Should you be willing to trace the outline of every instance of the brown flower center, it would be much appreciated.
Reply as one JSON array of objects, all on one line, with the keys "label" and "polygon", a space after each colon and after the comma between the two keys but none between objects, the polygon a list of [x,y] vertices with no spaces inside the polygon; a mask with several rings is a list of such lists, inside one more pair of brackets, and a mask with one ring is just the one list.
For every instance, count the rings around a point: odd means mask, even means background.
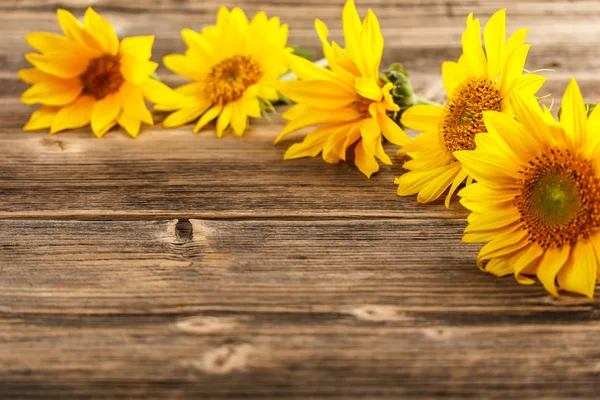
[{"label": "brown flower center", "polygon": [[521,220],[529,233],[529,241],[537,244],[544,248],[559,247],[568,244],[573,245],[580,239],[586,239],[600,227],[600,180],[596,177],[591,163],[579,156],[568,151],[552,148],[544,155],[533,159],[522,173],[523,177],[521,181],[522,187],[521,192],[517,199],[516,204],[521,215]]},{"label": "brown flower center", "polygon": [[205,93],[209,100],[214,104],[231,102],[241,98],[248,87],[258,82],[262,76],[262,71],[260,66],[256,60],[249,56],[236,55],[232,57],[225,59],[213,67],[206,80],[206,84]]},{"label": "brown flower center", "polygon": [[469,78],[457,87],[446,103],[445,112],[439,127],[441,143],[448,153],[461,150],[472,150],[476,148],[475,135],[486,131],[483,119],[483,111],[493,110],[500,111],[502,100],[499,92],[491,80],[484,78]]},{"label": "brown flower center", "polygon": [[92,59],[89,63],[85,72],[80,77],[83,87],[82,93],[93,97],[99,101],[108,95],[117,92],[125,81],[120,71],[120,61],[118,56],[107,54],[100,57]]}]

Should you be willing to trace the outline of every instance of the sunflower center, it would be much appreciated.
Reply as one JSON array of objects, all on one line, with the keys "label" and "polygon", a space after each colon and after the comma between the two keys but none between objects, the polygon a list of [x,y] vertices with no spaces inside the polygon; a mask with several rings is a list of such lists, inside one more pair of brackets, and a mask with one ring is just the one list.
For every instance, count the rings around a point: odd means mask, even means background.
[{"label": "sunflower center", "polygon": [[256,60],[249,56],[241,55],[238,55],[225,59],[213,67],[206,80],[206,96],[210,99],[212,103],[225,103],[237,100],[242,97],[246,89],[259,81],[262,75],[262,71],[260,66]]},{"label": "sunflower center", "polygon": [[566,244],[575,244],[579,238],[587,238],[600,227],[600,181],[596,176],[590,162],[566,150],[550,149],[549,153],[533,159],[522,173],[523,175],[521,192],[517,199],[516,205],[521,215],[521,219],[529,233],[529,241],[537,244],[544,248],[561,247]]},{"label": "sunflower center", "polygon": [[108,95],[117,92],[125,81],[120,71],[120,61],[118,57],[108,54],[97,58],[92,59],[89,63],[87,68],[80,77],[83,87],[82,93],[93,97],[99,101]]},{"label": "sunflower center", "polygon": [[457,87],[446,103],[445,112],[440,125],[440,140],[448,153],[461,150],[472,150],[476,148],[475,141],[475,135],[486,131],[483,119],[483,111],[493,110],[500,111],[502,100],[499,92],[491,80],[484,78],[469,78]]},{"label": "sunflower center", "polygon": [[370,115],[369,111],[369,107],[373,102],[373,100],[368,99],[361,96],[358,96],[358,100],[353,103],[358,113],[360,114],[361,118],[368,118]]}]

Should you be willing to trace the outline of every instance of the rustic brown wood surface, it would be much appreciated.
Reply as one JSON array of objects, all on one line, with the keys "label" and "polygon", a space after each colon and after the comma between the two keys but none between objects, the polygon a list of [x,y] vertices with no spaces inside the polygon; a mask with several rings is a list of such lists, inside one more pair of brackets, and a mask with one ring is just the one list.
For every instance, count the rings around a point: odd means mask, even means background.
[{"label": "rustic brown wood surface", "polygon": [[[1,0],[0,15],[0,399],[35,398],[343,398],[597,398],[600,391],[600,308],[597,302],[574,296],[553,299],[540,286],[518,286],[512,278],[499,279],[476,270],[474,259],[479,247],[460,242],[467,213],[455,202],[449,211],[439,202],[427,206],[417,205],[414,198],[397,198],[392,178],[402,173],[400,156],[369,181],[350,164],[328,165],[318,158],[283,162],[283,152],[298,136],[274,147],[271,142],[283,124],[279,116],[253,124],[246,137],[217,139],[211,131],[195,136],[189,126],[167,131],[159,126],[145,129],[135,141],[118,129],[98,141],[87,128],[57,135],[19,132],[32,110],[18,101],[26,85],[16,80],[16,70],[27,66],[22,55],[29,50],[22,36],[31,31],[59,32],[54,9],[62,6],[80,16],[89,4],[110,19],[119,35],[156,34],[155,59],[185,49],[178,32],[184,27],[199,28],[214,21],[219,2],[194,0],[121,1],[113,0]],[[549,1],[363,0],[357,6],[363,13],[369,5],[379,16],[386,40],[385,63],[401,60],[410,71],[419,94],[443,101],[440,63],[460,55],[460,35],[470,10],[485,20],[494,10],[507,5],[509,30],[529,26],[532,46],[528,69],[553,68],[545,92],[560,98],[570,76],[577,77],[588,100],[600,100],[600,1]],[[244,1],[226,3],[241,6],[250,14],[262,9],[290,24],[290,43],[319,52],[312,20],[318,16],[329,24],[333,38],[341,39],[341,0],[330,3],[319,0]],[[162,78],[171,85],[182,82],[161,67]]]}]

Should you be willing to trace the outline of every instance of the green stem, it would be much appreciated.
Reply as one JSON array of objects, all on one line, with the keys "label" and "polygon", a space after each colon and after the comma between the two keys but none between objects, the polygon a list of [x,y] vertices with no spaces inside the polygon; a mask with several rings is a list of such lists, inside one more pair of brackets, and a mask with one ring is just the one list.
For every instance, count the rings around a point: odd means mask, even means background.
[{"label": "green stem", "polygon": [[414,105],[421,105],[423,104],[428,105],[443,106],[443,104],[429,100],[425,98],[420,97],[416,97],[414,103]]}]

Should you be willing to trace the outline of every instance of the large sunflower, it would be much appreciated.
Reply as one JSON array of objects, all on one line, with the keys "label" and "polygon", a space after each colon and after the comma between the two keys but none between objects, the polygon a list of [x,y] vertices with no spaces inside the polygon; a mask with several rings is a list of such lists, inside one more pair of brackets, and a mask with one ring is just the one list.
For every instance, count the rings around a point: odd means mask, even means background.
[{"label": "large sunflower", "polygon": [[510,114],[511,110],[506,98],[515,90],[534,95],[545,82],[545,78],[531,73],[523,74],[525,64],[530,45],[524,44],[527,30],[519,29],[506,42],[505,10],[500,10],[491,17],[484,30],[485,52],[482,46],[480,23],[470,13],[462,39],[463,54],[457,62],[443,62],[442,69],[444,86],[448,96],[445,106],[425,105],[413,106],[402,114],[401,123],[406,126],[423,132],[401,150],[413,159],[404,163],[404,168],[410,171],[395,180],[400,196],[418,193],[417,200],[422,203],[434,201],[450,187],[446,200],[447,208],[452,195],[459,185],[469,177],[453,155],[454,151],[476,149],[475,136],[486,130],[482,116],[483,111],[492,110]]},{"label": "large sunflower", "polygon": [[315,26],[323,45],[323,51],[330,69],[322,68],[297,56],[291,56],[291,69],[300,80],[283,82],[279,86],[279,90],[297,104],[284,113],[283,117],[290,121],[276,138],[275,144],[290,133],[306,127],[321,125],[306,136],[302,142],[293,145],[285,152],[284,159],[291,159],[321,154],[327,163],[337,163],[340,159],[345,160],[347,148],[354,144],[355,163],[359,170],[368,177],[380,169],[376,158],[387,164],[391,164],[391,160],[384,151],[382,145],[382,133],[391,142],[398,145],[408,143],[409,139],[387,114],[399,110],[390,93],[393,83],[384,84],[379,78],[379,70],[384,44],[378,21],[371,9],[362,23],[352,0],[347,0],[343,12],[343,22],[345,50],[333,42],[329,44],[327,40],[328,30],[322,21],[316,19]]},{"label": "large sunflower", "polygon": [[24,130],[50,129],[51,134],[64,130],[81,127],[90,123],[95,136],[101,137],[116,124],[121,125],[131,136],[137,136],[142,122],[153,125],[153,118],[143,101],[180,102],[182,97],[163,84],[151,78],[158,65],[150,60],[154,36],[142,36],[125,38],[120,43],[112,26],[92,9],[88,8],[85,14],[83,26],[69,11],[57,10],[58,20],[65,36],[40,32],[28,34],[25,38],[31,46],[40,52],[27,54],[26,58],[35,68],[19,70],[19,78],[34,85],[22,94],[21,99],[26,104],[42,103],[41,108],[33,113]]},{"label": "large sunflower", "polygon": [[477,257],[480,268],[488,260],[485,270],[497,275],[514,274],[519,283],[534,283],[528,276],[537,276],[548,292],[556,296],[559,290],[571,291],[593,297],[597,277],[600,252],[600,125],[600,108],[596,108],[587,120],[586,108],[576,82],[572,80],[563,97],[560,123],[556,122],[547,110],[542,110],[533,96],[511,95],[511,105],[517,120],[508,115],[496,112],[484,113],[484,119],[488,133],[478,135],[476,139],[477,149],[473,151],[459,151],[454,153],[466,172],[478,181],[460,191],[461,203],[471,211],[463,242],[487,242]]},{"label": "large sunflower", "polygon": [[196,134],[210,121],[217,119],[216,132],[220,138],[230,126],[237,135],[241,136],[247,127],[248,117],[260,118],[262,109],[271,107],[270,102],[278,99],[278,94],[274,87],[278,79],[287,69],[287,56],[293,49],[286,46],[288,29],[286,25],[281,25],[278,17],[268,18],[264,12],[260,12],[249,22],[243,11],[237,7],[230,11],[221,6],[218,13],[216,26],[205,27],[201,34],[189,29],[182,29],[182,37],[189,48],[184,55],[172,54],[164,58],[165,65],[174,72],[193,81],[175,90],[187,97],[178,104],[160,104],[155,108],[166,111],[175,111],[166,118],[163,124],[168,128],[182,125],[199,118],[194,128]]}]

